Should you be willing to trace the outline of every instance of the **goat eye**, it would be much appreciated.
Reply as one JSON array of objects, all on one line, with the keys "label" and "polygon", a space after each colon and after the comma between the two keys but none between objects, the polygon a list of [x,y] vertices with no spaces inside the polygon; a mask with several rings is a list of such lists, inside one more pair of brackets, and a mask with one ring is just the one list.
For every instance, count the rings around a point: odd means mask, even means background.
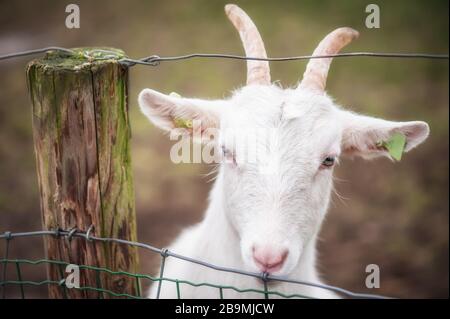
[{"label": "goat eye", "polygon": [[323,160],[321,165],[323,168],[327,168],[332,167],[335,163],[335,157],[333,156],[329,156],[327,157]]},{"label": "goat eye", "polygon": [[230,155],[230,151],[228,150],[223,146],[221,147],[222,151],[222,155],[225,157]]},{"label": "goat eye", "polygon": [[222,153],[224,160],[225,158],[225,163],[231,163],[236,164],[235,157],[233,152],[227,149],[223,146],[222,147]]}]

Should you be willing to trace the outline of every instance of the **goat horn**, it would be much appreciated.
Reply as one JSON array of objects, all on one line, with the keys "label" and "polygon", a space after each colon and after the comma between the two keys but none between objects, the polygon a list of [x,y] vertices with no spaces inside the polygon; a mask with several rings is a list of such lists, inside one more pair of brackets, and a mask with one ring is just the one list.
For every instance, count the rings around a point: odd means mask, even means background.
[{"label": "goat horn", "polygon": [[[327,77],[332,58],[313,58],[308,62],[303,78],[298,87],[299,88],[307,88],[321,92],[325,91]],[[335,29],[322,40],[314,51],[313,56],[337,54],[341,49],[359,36],[359,34],[356,30],[346,27]]]},{"label": "goat horn", "polygon": [[[240,34],[240,37],[244,47],[246,56],[248,57],[267,58],[267,56],[263,41],[255,25],[248,15],[244,11],[234,4],[229,4],[225,6],[225,11],[229,19]],[[271,82],[270,77],[270,70],[268,61],[263,61],[247,60],[247,85],[254,84],[270,85]]]}]

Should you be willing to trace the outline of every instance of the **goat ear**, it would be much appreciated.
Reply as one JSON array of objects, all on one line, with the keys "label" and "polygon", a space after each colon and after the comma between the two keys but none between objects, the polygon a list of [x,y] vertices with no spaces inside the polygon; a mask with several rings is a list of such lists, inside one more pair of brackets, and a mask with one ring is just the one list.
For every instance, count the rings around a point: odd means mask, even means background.
[{"label": "goat ear", "polygon": [[167,131],[178,128],[183,128],[192,135],[194,129],[200,130],[200,133],[207,129],[214,128],[219,128],[220,122],[220,112],[223,101],[209,101],[196,99],[182,98],[176,94],[166,95],[150,89],[144,89],[139,95],[138,100],[142,113],[147,116],[151,122],[160,128]]},{"label": "goat ear", "polygon": [[342,111],[343,126],[342,147],[343,154],[352,155],[357,155],[368,159],[381,156],[392,157],[385,145],[392,138],[395,133],[399,133],[405,136],[406,140],[404,148],[405,153],[422,143],[429,136],[429,125],[425,122],[419,121],[397,122],[391,121],[360,115],[345,111]]}]

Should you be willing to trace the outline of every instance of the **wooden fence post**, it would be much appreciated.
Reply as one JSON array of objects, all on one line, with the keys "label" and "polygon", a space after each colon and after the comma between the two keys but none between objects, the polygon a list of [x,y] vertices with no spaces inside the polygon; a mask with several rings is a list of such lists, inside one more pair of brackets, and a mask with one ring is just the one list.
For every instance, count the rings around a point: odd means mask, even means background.
[{"label": "wooden fence post", "polygon": [[[134,196],[130,152],[130,140],[131,134],[128,113],[128,68],[117,61],[125,53],[115,49],[100,50],[100,49],[74,49],[75,55],[52,51],[42,58],[29,63],[27,70],[28,85],[32,103],[34,144],[41,202],[42,221],[45,229],[69,229],[74,227],[86,231],[90,225],[95,225],[94,236],[112,237],[136,241],[136,226]],[[89,265],[107,268],[114,271],[126,271],[134,273],[138,271],[138,253],[136,248],[120,244],[91,242],[78,238],[69,240],[47,236],[45,240],[47,258],[82,265]],[[137,294],[139,283],[133,278],[120,275],[97,274],[93,271],[80,269],[80,286],[99,287],[118,293]],[[106,293],[73,289],[49,285],[50,298],[84,298],[111,297]],[[67,276],[63,267],[48,266],[48,279],[58,281]]]}]

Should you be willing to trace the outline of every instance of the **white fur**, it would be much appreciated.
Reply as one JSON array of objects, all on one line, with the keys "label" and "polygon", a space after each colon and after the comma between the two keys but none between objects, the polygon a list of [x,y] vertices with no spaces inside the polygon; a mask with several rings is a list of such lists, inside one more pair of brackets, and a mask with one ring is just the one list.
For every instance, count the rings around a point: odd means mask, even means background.
[{"label": "white fur", "polygon": [[[303,90],[282,89],[276,86],[262,86],[252,85],[236,91],[230,99],[221,101],[205,101],[169,96],[147,89],[143,90],[139,97],[139,103],[143,112],[152,122],[165,129],[173,128],[173,118],[181,115],[206,120],[210,126],[216,126],[222,132],[227,130],[235,141],[246,137],[245,130],[249,128],[276,129],[275,143],[259,143],[257,147],[265,150],[273,169],[270,174],[260,174],[258,168],[261,163],[239,160],[245,150],[233,149],[237,162],[220,164],[216,181],[210,195],[210,203],[202,222],[185,230],[168,249],[171,251],[222,266],[253,271],[258,271],[252,257],[252,245],[269,247],[273,250],[287,249],[289,253],[281,269],[273,274],[320,284],[320,277],[316,269],[316,240],[328,207],[332,186],[332,169],[321,169],[321,164],[325,157],[349,154],[367,157],[388,156],[387,152],[375,147],[378,142],[386,139],[394,132],[403,132],[407,138],[407,151],[421,143],[429,133],[428,125],[423,122],[392,122],[354,114],[343,110],[326,95]],[[216,271],[194,264],[168,257],[163,277],[237,287],[242,289],[263,287],[260,280],[236,274]],[[335,298],[335,294],[325,290],[287,283],[272,283],[269,288],[287,294],[296,293],[318,298]],[[184,298],[218,298],[218,290],[204,287],[196,288],[182,283],[180,295]],[[176,298],[175,283],[163,282],[161,298]],[[264,297],[260,294],[250,293],[242,294],[226,288],[223,295],[227,298]],[[229,135],[220,137],[219,143],[228,149],[234,146],[228,142]],[[155,297],[157,287],[153,285],[149,297]]]}]

